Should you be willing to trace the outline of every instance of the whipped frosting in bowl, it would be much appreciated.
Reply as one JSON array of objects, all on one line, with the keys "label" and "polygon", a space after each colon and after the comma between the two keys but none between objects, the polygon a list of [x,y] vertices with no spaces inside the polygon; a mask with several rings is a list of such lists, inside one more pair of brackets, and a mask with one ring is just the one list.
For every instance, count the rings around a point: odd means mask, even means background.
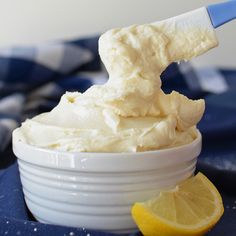
[{"label": "whipped frosting in bowl", "polygon": [[94,85],[82,94],[78,92],[68,92],[63,95],[59,103],[52,111],[37,116],[24,122],[21,127],[14,131],[13,138],[34,146],[64,151],[79,152],[136,152],[163,149],[191,143],[197,136],[196,124],[200,121],[205,107],[204,100],[191,100],[175,91],[170,94],[165,94],[161,89],[161,83],[160,76],[167,66],[173,62],[190,59],[203,53],[214,47],[218,44],[214,31],[197,28],[190,28],[185,31],[178,30],[173,23],[160,22],[155,24],[135,25],[129,27],[111,30],[102,35],[99,40],[99,54],[109,74],[109,80],[103,85]]},{"label": "whipped frosting in bowl", "polygon": [[130,214],[130,210],[134,202],[144,201],[158,195],[160,190],[171,188],[194,174],[197,158],[201,150],[201,135],[196,126],[203,114],[205,106],[204,100],[191,100],[175,91],[167,95],[162,91],[160,76],[170,63],[182,60],[188,60],[205,52],[218,45],[214,31],[198,27],[181,30],[173,21],[164,21],[152,24],[142,25],[135,25],[124,28],[111,30],[102,35],[99,40],[99,54],[109,74],[109,80],[103,85],[94,85],[82,94],[77,92],[68,92],[63,95],[58,105],[51,111],[26,120],[13,134],[13,150],[18,159],[19,168],[26,204],[36,219],[40,222],[120,233],[135,232],[137,228]]}]

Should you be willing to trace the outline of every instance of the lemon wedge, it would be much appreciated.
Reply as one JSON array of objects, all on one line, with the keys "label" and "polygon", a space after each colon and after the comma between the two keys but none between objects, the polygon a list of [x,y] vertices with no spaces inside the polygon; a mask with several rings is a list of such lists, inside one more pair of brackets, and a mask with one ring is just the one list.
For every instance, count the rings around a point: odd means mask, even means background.
[{"label": "lemon wedge", "polygon": [[221,197],[215,186],[211,183],[209,179],[201,173],[199,173],[195,176],[190,178],[178,185],[175,189],[168,191],[162,191],[155,199],[151,199],[145,202],[139,203],[135,203],[132,209],[132,216],[143,235],[148,236],[196,236],[203,235],[215,225],[221,217],[224,211],[224,209]]}]

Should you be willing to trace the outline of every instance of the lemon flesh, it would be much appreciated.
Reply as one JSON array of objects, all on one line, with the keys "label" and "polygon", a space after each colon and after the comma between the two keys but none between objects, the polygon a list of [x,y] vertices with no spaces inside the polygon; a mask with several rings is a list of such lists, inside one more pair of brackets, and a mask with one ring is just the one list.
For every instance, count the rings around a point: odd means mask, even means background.
[{"label": "lemon flesh", "polygon": [[221,196],[214,185],[202,173],[198,173],[197,175],[188,179],[177,186],[174,190],[160,192],[159,196],[142,203],[135,203],[132,209],[132,216],[144,236],[184,236],[190,235],[194,236],[203,235],[213,227],[218,222],[224,211],[224,209]]}]

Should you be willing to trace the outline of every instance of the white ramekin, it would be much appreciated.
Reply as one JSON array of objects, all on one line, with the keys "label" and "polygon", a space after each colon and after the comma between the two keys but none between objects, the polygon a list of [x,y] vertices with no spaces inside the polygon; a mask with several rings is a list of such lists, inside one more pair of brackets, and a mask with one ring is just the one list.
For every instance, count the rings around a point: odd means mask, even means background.
[{"label": "white ramekin", "polygon": [[132,206],[134,202],[147,200],[157,195],[160,190],[174,187],[179,182],[193,175],[195,169],[197,158],[201,150],[201,135],[199,132],[197,139],[190,144],[163,150],[152,151],[137,153],[78,153],[57,151],[34,147],[13,139],[13,150],[18,159],[19,169],[25,200],[29,209],[37,220],[44,223],[87,228],[112,232],[116,233],[131,232],[137,230],[136,226],[132,219],[130,212]]}]

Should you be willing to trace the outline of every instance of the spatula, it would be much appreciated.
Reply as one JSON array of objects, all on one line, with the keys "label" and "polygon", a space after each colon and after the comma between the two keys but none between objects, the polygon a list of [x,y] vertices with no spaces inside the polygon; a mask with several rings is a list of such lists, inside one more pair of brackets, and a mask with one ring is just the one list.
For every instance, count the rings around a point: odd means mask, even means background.
[{"label": "spatula", "polygon": [[209,5],[209,6],[200,8],[180,15],[167,19],[163,21],[156,22],[156,24],[158,24],[164,22],[169,24],[170,25],[175,25],[175,27],[182,28],[199,27],[211,30],[220,26],[234,19],[236,19],[236,0],[232,0],[230,1],[226,1],[221,3]]}]

